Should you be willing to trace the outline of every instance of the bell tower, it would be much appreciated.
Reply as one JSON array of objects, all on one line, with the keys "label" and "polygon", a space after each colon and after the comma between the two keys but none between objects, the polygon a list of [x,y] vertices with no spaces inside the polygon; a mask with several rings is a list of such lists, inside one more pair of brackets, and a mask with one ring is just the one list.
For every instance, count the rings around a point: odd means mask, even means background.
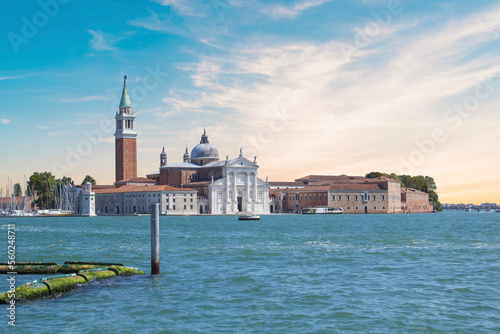
[{"label": "bell tower", "polygon": [[127,76],[124,76],[124,84],[119,109],[115,117],[116,121],[115,144],[115,164],[116,168],[115,175],[116,182],[135,177],[137,177],[137,149],[136,142],[137,132],[135,126],[135,115],[132,111],[126,83]]}]

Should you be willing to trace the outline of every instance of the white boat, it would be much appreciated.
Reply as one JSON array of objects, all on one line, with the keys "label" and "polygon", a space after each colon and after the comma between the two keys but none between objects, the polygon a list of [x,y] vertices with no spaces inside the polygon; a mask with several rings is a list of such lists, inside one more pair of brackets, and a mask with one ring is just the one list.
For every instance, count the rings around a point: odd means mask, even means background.
[{"label": "white boat", "polygon": [[307,209],[303,209],[302,213],[305,214],[342,214],[344,213],[342,208],[337,206],[338,207],[315,207]]},{"label": "white boat", "polygon": [[250,215],[240,216],[239,215],[238,219],[244,221],[248,220],[253,221],[258,221],[260,220],[260,216],[252,214],[248,214]]},{"label": "white boat", "polygon": [[471,212],[471,208],[470,207],[466,207],[465,210],[467,212]]}]

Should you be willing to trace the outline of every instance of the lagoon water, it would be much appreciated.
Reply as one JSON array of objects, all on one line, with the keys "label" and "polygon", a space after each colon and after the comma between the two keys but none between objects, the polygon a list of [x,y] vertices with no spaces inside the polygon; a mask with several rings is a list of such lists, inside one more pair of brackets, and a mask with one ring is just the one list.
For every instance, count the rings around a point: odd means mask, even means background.
[{"label": "lagoon water", "polygon": [[[7,223],[16,223],[17,261],[63,262],[68,260],[118,262],[145,270],[147,276],[121,277],[85,285],[59,298],[17,303],[16,333],[25,333],[496,333],[500,332],[500,213],[445,212],[437,214],[386,215],[297,215],[263,216],[260,222],[243,222],[234,217],[161,217],[161,276],[150,276],[150,217],[37,218],[0,219],[0,239],[5,250],[0,262],[7,261]],[[7,333],[7,308],[0,308],[2,333]],[[17,284],[25,283],[38,277],[18,275]],[[7,290],[7,282],[3,279],[0,289]]]}]

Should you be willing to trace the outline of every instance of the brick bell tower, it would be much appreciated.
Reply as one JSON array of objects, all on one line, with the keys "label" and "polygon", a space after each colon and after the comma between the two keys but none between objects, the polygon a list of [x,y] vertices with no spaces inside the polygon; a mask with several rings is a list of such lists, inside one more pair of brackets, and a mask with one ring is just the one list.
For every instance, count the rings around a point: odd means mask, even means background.
[{"label": "brick bell tower", "polygon": [[135,115],[132,111],[126,83],[127,76],[124,76],[124,84],[119,108],[119,112],[116,113],[116,131],[114,135],[115,137],[115,162],[116,170],[115,174],[117,182],[123,180],[128,179],[133,177],[137,177],[137,151],[136,140],[137,134],[135,126]]}]

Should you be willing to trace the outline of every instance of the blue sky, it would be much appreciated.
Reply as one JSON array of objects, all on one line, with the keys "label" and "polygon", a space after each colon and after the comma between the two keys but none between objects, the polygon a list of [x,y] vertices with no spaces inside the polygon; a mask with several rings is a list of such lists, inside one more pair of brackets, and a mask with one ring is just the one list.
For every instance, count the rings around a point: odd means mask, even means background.
[{"label": "blue sky", "polygon": [[157,169],[162,145],[166,147],[169,162],[181,161],[186,145],[190,148],[197,144],[205,125],[211,143],[218,148],[221,157],[238,155],[240,146],[249,159],[256,155],[261,168],[259,177],[274,180],[291,180],[309,174],[339,174],[362,175],[373,170],[435,176],[443,202],[500,202],[498,143],[500,138],[500,44],[500,2],[364,0],[339,1],[317,0],[272,1],[252,0],[200,0],[108,1],[44,0],[39,1],[6,1],[1,13],[0,64],[0,134],[3,144],[0,165],[0,188],[5,188],[8,176],[18,182],[35,171],[51,171],[59,177],[67,175],[80,182],[86,174],[92,174],[102,185],[114,181],[114,144],[112,122],[119,101],[123,78],[126,73],[133,107],[137,115],[139,174],[144,175]]}]

